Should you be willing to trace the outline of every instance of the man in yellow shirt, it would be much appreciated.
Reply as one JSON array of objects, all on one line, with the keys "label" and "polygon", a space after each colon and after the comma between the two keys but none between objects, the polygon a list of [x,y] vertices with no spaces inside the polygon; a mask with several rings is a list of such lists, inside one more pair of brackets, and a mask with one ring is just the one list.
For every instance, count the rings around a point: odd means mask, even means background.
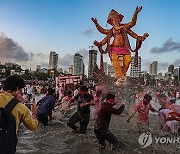
[{"label": "man in yellow shirt", "polygon": [[[38,125],[38,123],[36,115],[36,111],[37,109],[35,105],[32,105],[31,109],[31,113],[30,111],[24,104],[19,101],[16,105],[11,112],[15,119],[16,123],[16,132],[17,134],[19,124],[22,122],[28,129],[34,131],[37,129]],[[17,92],[25,86],[25,82],[24,81],[21,77],[17,75],[14,75],[12,76],[7,77],[3,84],[3,92],[0,93],[0,108],[5,108],[6,105],[14,98],[16,98],[19,92]],[[3,153],[2,148],[4,151],[4,147],[0,146],[0,153]],[[17,144],[16,142],[14,150]],[[15,151],[13,152],[14,154],[15,152]],[[32,111],[32,116],[31,114]],[[4,144],[3,141],[2,143]],[[12,149],[10,150],[12,151]],[[12,153],[11,151],[10,153]]]}]

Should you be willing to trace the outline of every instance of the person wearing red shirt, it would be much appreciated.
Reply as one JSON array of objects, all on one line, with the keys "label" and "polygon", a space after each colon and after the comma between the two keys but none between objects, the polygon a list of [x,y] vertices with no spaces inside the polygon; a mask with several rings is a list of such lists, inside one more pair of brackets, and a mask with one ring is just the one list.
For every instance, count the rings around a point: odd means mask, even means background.
[{"label": "person wearing red shirt", "polygon": [[114,150],[119,148],[119,143],[117,138],[109,129],[109,124],[111,119],[111,115],[113,114],[117,115],[121,114],[124,110],[125,105],[124,104],[122,105],[117,109],[113,108],[114,105],[116,105],[115,95],[110,93],[109,92],[106,96],[106,100],[105,103],[103,103],[98,113],[96,121],[94,127],[94,132],[96,137],[98,141],[101,146],[101,148],[105,148],[106,146],[105,141],[108,141],[112,146],[112,147]]}]

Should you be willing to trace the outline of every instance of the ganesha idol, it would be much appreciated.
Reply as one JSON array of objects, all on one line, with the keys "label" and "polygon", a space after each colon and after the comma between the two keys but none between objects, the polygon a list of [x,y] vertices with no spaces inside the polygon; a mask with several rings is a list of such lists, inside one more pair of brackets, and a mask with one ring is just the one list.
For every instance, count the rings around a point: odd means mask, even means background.
[{"label": "ganesha idol", "polygon": [[[142,41],[144,41],[148,35],[148,33],[146,33],[142,36],[138,36],[136,33],[131,30],[132,27],[136,25],[137,17],[138,13],[142,10],[142,6],[140,7],[136,7],[134,14],[131,20],[131,22],[127,23],[121,23],[122,20],[124,16],[116,11],[112,9],[107,18],[107,23],[111,25],[113,27],[110,29],[105,29],[100,26],[96,18],[91,18],[91,19],[94,23],[96,27],[99,32],[105,35],[105,37],[99,42],[95,40],[93,45],[97,46],[101,54],[109,53],[108,54],[109,56],[113,66],[115,74],[117,78],[116,85],[118,86],[126,83],[126,78],[127,80],[126,74],[128,70],[130,64],[132,60],[131,57],[131,52],[135,52],[135,56],[137,61],[137,55],[138,51],[141,46]],[[136,49],[132,50],[129,42],[128,35],[136,39]],[[106,50],[103,50],[102,46],[106,46]],[[110,39],[113,38],[113,40]]]}]

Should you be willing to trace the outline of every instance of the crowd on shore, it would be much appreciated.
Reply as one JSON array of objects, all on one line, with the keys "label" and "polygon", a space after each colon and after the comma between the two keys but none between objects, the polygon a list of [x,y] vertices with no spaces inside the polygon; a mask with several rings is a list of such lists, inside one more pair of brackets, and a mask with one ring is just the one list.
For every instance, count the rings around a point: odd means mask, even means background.
[{"label": "crowd on shore", "polygon": [[[118,149],[119,145],[117,137],[109,130],[109,126],[112,114],[118,115],[123,113],[123,111],[127,109],[129,105],[134,106],[133,112],[126,116],[128,122],[130,122],[133,116],[137,114],[137,122],[138,134],[149,130],[149,112],[156,112],[159,117],[161,124],[160,131],[178,136],[180,131],[180,87],[167,86],[154,88],[147,86],[140,92],[135,91],[129,95],[128,101],[124,100],[119,101],[116,93],[110,91],[108,85],[97,85],[83,84],[69,88],[62,84],[58,84],[53,81],[30,81],[24,82],[19,76],[15,75],[7,78],[2,84],[2,88],[0,94],[0,107],[5,107],[12,98],[18,98],[19,102],[12,111],[12,113],[15,117],[16,121],[16,132],[18,132],[18,127],[21,122],[29,129],[35,131],[40,123],[45,126],[50,126],[53,119],[60,112],[64,114],[76,106],[76,112],[71,115],[67,122],[67,126],[69,127],[78,133],[85,134],[91,117],[94,121],[94,132],[99,144],[101,148],[105,149],[107,142],[112,145],[112,149]],[[75,124],[79,122],[79,127]]]}]

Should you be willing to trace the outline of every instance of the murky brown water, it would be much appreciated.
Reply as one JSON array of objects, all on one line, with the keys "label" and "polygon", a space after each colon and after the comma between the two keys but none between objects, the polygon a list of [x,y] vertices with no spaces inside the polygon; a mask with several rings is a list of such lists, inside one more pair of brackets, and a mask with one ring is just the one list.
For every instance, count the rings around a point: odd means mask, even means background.
[{"label": "murky brown water", "polygon": [[[139,135],[136,128],[136,121],[134,117],[129,124],[126,121],[127,117],[125,114],[120,116],[113,116],[110,125],[110,129],[117,137],[121,145],[121,148],[119,152],[113,152],[109,149],[105,150],[99,149],[97,146],[97,142],[93,130],[94,121],[91,118],[88,128],[87,134],[85,135],[78,134],[67,127],[66,123],[67,121],[67,117],[60,122],[56,121],[53,125],[48,127],[43,127],[41,124],[39,128],[36,132],[31,132],[22,126],[18,135],[19,143],[18,141],[17,152],[18,154],[22,153],[41,154],[43,153],[48,154],[54,154],[58,153],[67,154],[107,154],[111,153],[132,154],[160,154],[179,153],[180,151],[177,147],[177,145],[167,145],[165,144],[161,145],[151,144],[148,148],[142,149],[138,143],[138,139]],[[116,89],[115,93],[120,93],[117,98],[120,100],[128,100],[129,96],[129,93],[135,91],[135,89],[131,88],[127,88]],[[159,119],[157,115],[150,115],[150,127],[152,131],[156,134],[159,127],[159,123],[158,119]],[[68,116],[70,116],[73,112],[71,111]]]},{"label": "murky brown water", "polygon": [[[56,123],[49,127],[45,127],[41,126],[39,128],[36,132],[32,132],[22,127],[18,135],[19,141],[17,149],[17,153],[22,153],[43,154],[41,153],[50,154],[54,154],[58,153],[67,154],[106,154],[113,153],[136,154],[142,153],[147,154],[164,154],[175,153],[179,151],[180,149],[176,149],[174,145],[169,145],[168,149],[166,145],[152,145],[146,149],[142,149],[139,145],[138,140],[139,135],[137,132],[134,121],[128,125],[125,121],[126,118],[123,116],[113,116],[111,124],[111,130],[118,138],[121,145],[121,148],[119,152],[113,152],[109,149],[105,150],[99,149],[97,146],[97,142],[95,136],[93,132],[93,125],[95,121],[91,120],[88,128],[87,134],[85,135],[78,134],[66,126],[66,120],[62,123]],[[152,124],[152,129],[156,130],[158,125],[156,122]],[[157,120],[153,114],[151,117],[151,124],[154,120]]]}]

